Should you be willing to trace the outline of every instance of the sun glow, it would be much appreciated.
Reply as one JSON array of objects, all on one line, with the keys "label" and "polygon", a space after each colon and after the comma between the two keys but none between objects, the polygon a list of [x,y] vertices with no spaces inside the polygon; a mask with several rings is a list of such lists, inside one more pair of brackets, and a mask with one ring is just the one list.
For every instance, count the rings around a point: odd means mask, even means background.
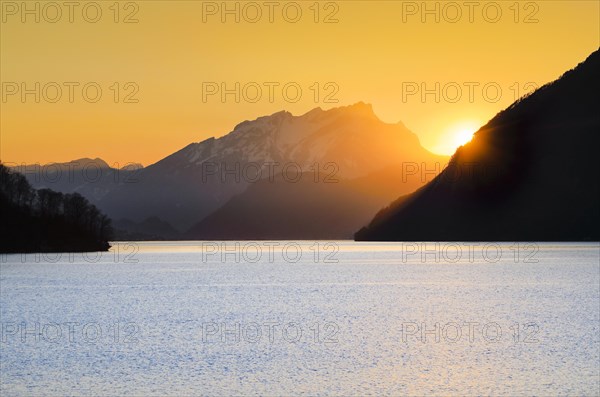
[{"label": "sun glow", "polygon": [[443,133],[439,143],[434,152],[442,154],[451,155],[461,146],[466,144],[471,141],[475,132],[484,124],[477,121],[466,121],[464,122],[459,122],[452,125]]},{"label": "sun glow", "polygon": [[474,131],[476,130],[468,128],[467,128],[457,131],[454,137],[454,142],[456,146],[457,147],[461,146],[471,141],[473,137]]}]

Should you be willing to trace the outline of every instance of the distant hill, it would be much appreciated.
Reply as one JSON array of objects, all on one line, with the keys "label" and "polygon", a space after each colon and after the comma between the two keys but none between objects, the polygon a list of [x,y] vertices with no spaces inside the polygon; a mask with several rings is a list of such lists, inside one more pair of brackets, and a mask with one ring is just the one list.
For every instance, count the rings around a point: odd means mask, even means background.
[{"label": "distant hill", "polygon": [[402,176],[408,171],[402,169],[402,164],[397,164],[359,178],[338,181],[334,183],[324,183],[328,175],[311,173],[304,173],[295,184],[287,181],[280,175],[272,181],[264,180],[250,186],[243,192],[235,196],[184,234],[185,239],[249,240],[264,239],[351,239],[355,230],[370,220],[376,212],[397,195],[414,191],[424,184],[421,175]]},{"label": "distant hill", "polygon": [[129,163],[120,168],[113,168],[100,158],[81,158],[76,160],[62,163],[32,164],[14,166],[10,168],[25,176],[34,189],[48,188],[61,193],[79,193],[96,205],[101,207],[100,203],[106,194],[121,184],[137,183],[136,176],[144,167],[137,163]]},{"label": "distant hill", "polygon": [[458,149],[451,160],[451,165],[435,179],[414,193],[401,197],[376,215],[369,225],[356,233],[355,240],[406,241],[595,241],[600,240],[599,150],[600,146],[600,54],[597,50],[584,62],[555,81],[542,87],[498,114],[477,132],[471,142]]},{"label": "distant hill", "polygon": [[181,238],[181,234],[168,223],[157,217],[151,217],[139,222],[135,222],[129,219],[121,219],[113,222],[114,234],[114,241],[144,241],[167,240],[177,240]]},{"label": "distant hill", "polygon": [[78,193],[65,194],[48,189],[34,190],[24,176],[0,164],[0,216],[2,220],[0,230],[0,253],[57,252],[102,251],[108,250],[112,231],[110,219]]},{"label": "distant hill", "polygon": [[263,180],[250,186],[242,193],[232,198],[222,207],[218,209],[188,231],[185,236],[189,239],[242,240],[273,239],[332,239],[351,238],[354,230],[372,217],[375,212],[380,209],[383,201],[356,186],[351,181],[343,181],[336,183],[314,182],[321,179],[323,175],[304,173],[296,183],[290,183],[279,176],[273,181]]}]

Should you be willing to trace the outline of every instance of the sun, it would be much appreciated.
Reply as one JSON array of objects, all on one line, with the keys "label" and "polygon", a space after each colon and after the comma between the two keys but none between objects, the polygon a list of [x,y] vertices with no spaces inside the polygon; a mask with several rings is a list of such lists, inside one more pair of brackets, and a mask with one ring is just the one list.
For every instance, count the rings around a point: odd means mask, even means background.
[{"label": "sun", "polygon": [[447,129],[441,134],[439,143],[433,151],[436,153],[447,155],[452,155],[459,147],[464,145],[471,141],[475,132],[479,129],[482,124],[480,122],[473,120],[463,120],[449,125]]},{"label": "sun", "polygon": [[464,128],[457,131],[454,136],[454,144],[456,148],[465,144],[471,141],[473,137],[475,130],[471,128]]},{"label": "sun", "polygon": [[474,134],[479,128],[481,124],[475,121],[471,120],[457,123],[448,129],[447,138],[448,146],[452,147],[453,150],[456,150],[457,148],[466,144],[472,140]]}]

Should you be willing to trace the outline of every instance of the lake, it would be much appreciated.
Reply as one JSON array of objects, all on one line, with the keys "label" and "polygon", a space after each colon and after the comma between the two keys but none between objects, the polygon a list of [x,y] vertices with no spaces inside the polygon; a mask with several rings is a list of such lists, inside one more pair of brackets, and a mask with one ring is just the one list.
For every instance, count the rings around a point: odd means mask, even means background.
[{"label": "lake", "polygon": [[115,243],[110,252],[85,254],[3,255],[0,260],[0,384],[2,396],[39,395],[482,395],[598,395],[600,386],[600,244],[596,243],[370,243],[346,241],[258,242],[151,242]]}]

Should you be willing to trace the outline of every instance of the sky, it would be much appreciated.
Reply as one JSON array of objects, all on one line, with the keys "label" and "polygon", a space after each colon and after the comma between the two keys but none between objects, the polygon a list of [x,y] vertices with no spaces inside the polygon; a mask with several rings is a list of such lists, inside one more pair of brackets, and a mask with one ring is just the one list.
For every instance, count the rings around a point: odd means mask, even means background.
[{"label": "sky", "polygon": [[362,101],[372,104],[377,117],[388,123],[401,122],[418,135],[422,145],[434,153],[449,154],[473,132],[520,96],[556,78],[582,61],[600,46],[600,10],[598,1],[507,1],[487,2],[338,1],[257,2],[155,1],[122,1],[75,2],[72,7],[60,2],[1,2],[0,49],[1,110],[0,115],[0,160],[6,163],[50,163],[97,156],[118,167],[137,161],[147,166],[193,142],[228,134],[239,122],[286,110],[297,116],[317,107],[326,109]]}]

